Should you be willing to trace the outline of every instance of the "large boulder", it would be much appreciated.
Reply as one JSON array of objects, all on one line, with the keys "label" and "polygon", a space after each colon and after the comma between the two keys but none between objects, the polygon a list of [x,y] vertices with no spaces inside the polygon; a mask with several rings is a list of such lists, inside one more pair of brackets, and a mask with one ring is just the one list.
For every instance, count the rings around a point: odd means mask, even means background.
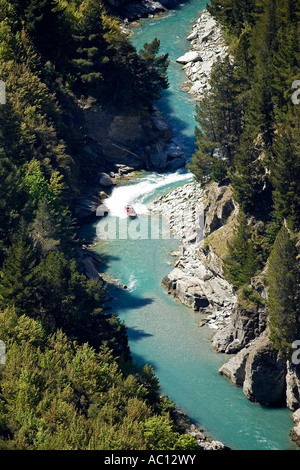
[{"label": "large boulder", "polygon": [[167,161],[167,152],[165,151],[161,152],[159,152],[151,155],[149,159],[150,163],[150,167],[159,171],[161,171],[165,169]]},{"label": "large boulder", "polygon": [[201,289],[201,285],[197,279],[193,279],[185,274],[184,272],[179,269],[175,268],[171,273],[162,280],[162,284],[167,290],[169,294],[172,294],[182,303],[195,311],[199,311],[208,307],[209,306],[209,302],[207,298]]},{"label": "large boulder", "polygon": [[180,168],[184,167],[186,163],[186,158],[184,155],[182,148],[177,145],[171,141],[163,150],[153,154],[149,158],[149,169],[153,169],[157,171],[175,171]]},{"label": "large boulder", "polygon": [[219,374],[229,379],[234,385],[239,386],[243,386],[245,378],[245,370],[247,358],[249,353],[248,348],[244,348],[237,354],[219,368]]},{"label": "large boulder", "polygon": [[100,175],[99,181],[100,185],[106,188],[106,187],[110,187],[114,185],[115,183],[109,175],[103,172]]},{"label": "large boulder", "polygon": [[243,391],[246,397],[251,401],[270,406],[284,406],[286,401],[286,361],[282,355],[274,348],[266,331],[259,337],[258,337],[220,367],[219,373],[230,380],[234,385],[243,387]]},{"label": "large boulder", "polygon": [[201,61],[202,59],[198,51],[190,51],[185,54],[177,59],[176,62],[183,64],[186,64],[190,62],[194,62]]},{"label": "large boulder", "polygon": [[96,216],[97,210],[101,202],[100,198],[92,197],[87,196],[73,201],[71,208],[73,214],[77,219],[86,221],[94,219]]},{"label": "large boulder", "polygon": [[267,336],[262,335],[262,337],[256,340],[254,345],[250,349],[245,368],[245,379],[243,385],[243,391],[245,395],[249,400],[260,403],[265,405],[274,406],[284,405],[286,401],[286,361],[282,355],[274,348],[270,340]]}]

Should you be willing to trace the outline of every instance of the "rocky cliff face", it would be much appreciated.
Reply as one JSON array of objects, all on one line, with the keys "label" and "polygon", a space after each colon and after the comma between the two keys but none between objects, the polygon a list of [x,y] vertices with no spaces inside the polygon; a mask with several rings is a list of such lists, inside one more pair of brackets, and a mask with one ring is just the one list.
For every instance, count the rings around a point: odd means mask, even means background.
[{"label": "rocky cliff face", "polygon": [[155,108],[151,111],[147,110],[131,113],[121,113],[112,108],[106,109],[91,105],[77,103],[70,101],[64,110],[65,121],[73,134],[77,136],[78,146],[85,162],[84,168],[83,187],[80,198],[73,204],[74,214],[80,218],[93,215],[101,201],[101,193],[110,189],[115,183],[116,178],[129,172],[143,169],[155,171],[173,171],[185,165],[186,159],[182,150],[171,140],[171,131],[160,112]]},{"label": "rocky cliff face", "polygon": [[269,339],[267,331],[246,345],[237,355],[232,358],[219,369],[219,373],[225,376],[235,385],[242,387],[245,395],[249,400],[271,406],[284,406],[286,397],[286,361],[273,347]]},{"label": "rocky cliff face", "polygon": [[[241,299],[236,303],[229,321],[225,328],[219,329],[212,341],[213,349],[217,352],[229,354],[233,354],[238,352],[249,344],[253,340],[262,334],[265,330],[267,326],[267,322],[268,318],[266,306],[263,304],[259,304],[252,302],[247,302]],[[241,295],[237,292],[237,296],[238,300]]]},{"label": "rocky cliff face", "polygon": [[177,0],[162,0],[158,1],[152,0],[142,0],[138,1],[134,0],[107,0],[106,4],[107,3],[112,12],[116,14],[122,18],[126,18],[127,20],[132,21],[142,18],[155,15],[165,11],[176,6],[181,1]]}]

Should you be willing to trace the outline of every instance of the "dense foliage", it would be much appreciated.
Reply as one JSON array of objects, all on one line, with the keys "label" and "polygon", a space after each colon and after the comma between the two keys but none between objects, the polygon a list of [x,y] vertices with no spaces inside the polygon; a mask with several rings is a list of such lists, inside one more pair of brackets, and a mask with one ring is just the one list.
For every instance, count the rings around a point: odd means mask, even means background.
[{"label": "dense foliage", "polygon": [[292,349],[292,344],[299,336],[300,330],[299,326],[300,308],[299,304],[300,298],[300,268],[299,264],[296,260],[297,256],[297,250],[295,245],[295,241],[287,228],[283,226],[277,235],[269,260],[268,276],[269,294],[269,311],[271,338],[278,349],[281,350],[289,359]]},{"label": "dense foliage", "polygon": [[[198,149],[189,168],[204,185],[213,180],[220,182],[226,178],[230,178],[235,200],[241,209],[235,235],[230,243],[224,265],[225,274],[232,283],[239,288],[250,285],[251,277],[263,270],[270,254],[270,320],[274,326],[272,337],[277,348],[286,352],[286,344],[290,344],[292,335],[296,340],[298,331],[295,325],[299,319],[299,309],[296,309],[290,297],[297,299],[296,287],[298,280],[294,279],[287,289],[280,290],[282,308],[278,307],[279,298],[275,286],[280,285],[287,273],[289,263],[297,265],[297,249],[291,249],[289,262],[285,257],[284,251],[275,255],[283,241],[274,243],[277,235],[283,226],[287,227],[292,237],[300,231],[300,149],[299,145],[300,125],[300,111],[297,88],[300,77],[300,5],[298,0],[212,0],[207,8],[222,26],[229,48],[229,56],[215,64],[210,80],[211,90],[197,108],[197,120],[200,126],[196,130]],[[293,316],[293,323],[288,319]]]},{"label": "dense foliage", "polygon": [[173,404],[160,394],[159,384],[150,365],[139,369],[131,361],[126,329],[117,316],[105,309],[106,291],[101,280],[88,280],[81,272],[78,257],[79,242],[76,237],[72,218],[67,204],[79,191],[79,176],[83,162],[76,151],[76,138],[64,123],[63,107],[66,100],[94,100],[98,106],[110,106],[129,113],[135,108],[149,108],[168,84],[166,78],[167,56],[158,56],[159,41],[155,40],[138,53],[120,30],[117,20],[109,16],[100,0],[24,0],[0,0],[0,79],[6,83],[6,104],[0,105],[0,338],[6,345],[6,365],[0,365],[0,449],[182,449],[195,447],[195,439],[178,434],[172,419]]}]

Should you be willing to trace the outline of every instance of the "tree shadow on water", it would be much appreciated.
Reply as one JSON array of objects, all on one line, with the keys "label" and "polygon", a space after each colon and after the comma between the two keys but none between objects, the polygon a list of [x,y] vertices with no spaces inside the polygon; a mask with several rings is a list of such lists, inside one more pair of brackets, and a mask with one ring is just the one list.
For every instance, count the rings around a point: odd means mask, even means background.
[{"label": "tree shadow on water", "polygon": [[127,330],[129,341],[136,342],[145,338],[154,336],[150,333],[148,333],[145,331],[136,327],[128,327]]},{"label": "tree shadow on water", "polygon": [[[173,109],[172,102],[172,91],[166,90],[163,96],[155,105],[163,115],[165,120],[171,129],[172,131],[172,138],[182,149],[187,160],[187,163],[191,161],[192,156],[196,150],[196,138],[193,130],[190,135],[186,132],[189,126],[187,123],[186,116],[181,118],[177,111]],[[193,117],[196,114],[195,103],[194,100],[191,105],[191,109],[193,113]],[[195,124],[196,127],[196,121]]]},{"label": "tree shadow on water", "polygon": [[113,310],[117,312],[121,309],[137,309],[145,307],[153,303],[155,299],[148,297],[146,298],[137,296],[132,292],[125,288],[121,285],[113,284],[108,284],[107,287],[108,294],[111,300],[107,301]]}]

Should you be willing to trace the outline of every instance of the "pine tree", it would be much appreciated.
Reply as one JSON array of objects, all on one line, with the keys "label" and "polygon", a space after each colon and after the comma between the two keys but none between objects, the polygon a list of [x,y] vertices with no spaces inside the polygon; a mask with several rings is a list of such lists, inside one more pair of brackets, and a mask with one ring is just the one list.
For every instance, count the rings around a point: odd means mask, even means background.
[{"label": "pine tree", "polygon": [[290,355],[292,342],[299,338],[300,330],[300,278],[299,261],[296,259],[298,254],[293,238],[284,224],[279,232],[276,239],[271,253],[269,259],[268,273],[267,278],[269,288],[268,307],[270,330],[270,336],[275,347],[287,357]]},{"label": "pine tree", "polygon": [[106,55],[107,46],[104,37],[103,15],[104,11],[103,5],[100,1],[88,0],[82,4],[79,20],[74,29],[73,36],[76,46],[76,56],[71,61],[73,66],[74,74],[78,81],[77,84],[81,92],[90,94],[99,100],[103,92],[103,65],[110,60]]},{"label": "pine tree", "polygon": [[146,88],[144,83],[141,82],[142,87],[141,94],[145,94],[146,97],[149,96],[149,101],[154,100],[158,100],[161,96],[162,90],[168,89],[169,83],[168,85],[167,70],[169,63],[168,54],[158,55],[160,47],[160,41],[156,38],[150,43],[145,43],[143,49],[139,51],[139,55],[142,59],[141,67],[146,68],[148,77],[147,80],[148,85]]},{"label": "pine tree", "polygon": [[9,306],[15,306],[17,314],[22,314],[30,311],[35,303],[35,295],[36,291],[35,276],[34,272],[36,263],[33,251],[27,239],[24,220],[21,224],[19,237],[10,247],[1,272],[0,285],[0,308],[4,309]]},{"label": "pine tree", "polygon": [[10,0],[11,7],[10,12],[14,18],[18,18],[19,26],[24,25],[30,37],[37,48],[42,55],[45,62],[49,60],[61,69],[64,65],[66,61],[66,53],[70,45],[69,25],[63,13],[62,3],[54,0],[25,0],[21,2],[16,0]]},{"label": "pine tree", "polygon": [[300,119],[300,113],[299,109],[296,105],[294,108],[290,109],[283,125],[279,127],[273,146],[273,158],[270,165],[271,169],[271,180],[274,188],[273,192],[274,210],[275,217],[281,224],[285,218],[293,224],[294,228],[299,228],[300,224],[300,148],[299,141]]},{"label": "pine tree", "polygon": [[256,64],[254,71],[251,99],[249,105],[254,121],[260,126],[259,131],[263,136],[264,141],[267,147],[272,144],[275,127],[274,126],[274,105],[272,101],[272,94],[273,86],[272,77],[273,55],[276,50],[277,40],[276,34],[278,26],[276,12],[276,4],[277,0],[266,0],[263,13],[260,16],[253,31],[253,38],[255,38],[254,49]]},{"label": "pine tree", "polygon": [[255,9],[257,2],[254,0],[211,0],[210,5],[207,6],[209,12],[215,16],[220,23],[229,28],[230,33],[239,36],[243,27],[247,23],[254,22],[254,18]]},{"label": "pine tree", "polygon": [[210,81],[211,89],[209,93],[196,108],[196,119],[199,125],[196,130],[197,145],[199,149],[194,156],[192,162],[189,168],[196,176],[198,180],[205,184],[210,180],[211,174],[215,164],[222,160],[223,166],[232,167],[234,163],[234,157],[239,144],[242,130],[242,108],[237,98],[240,91],[240,81],[235,78],[234,67],[228,56],[223,61],[219,61],[215,64],[212,72]]},{"label": "pine tree", "polygon": [[240,212],[238,219],[238,224],[234,236],[230,242],[228,242],[228,253],[224,259],[224,263],[223,267],[225,276],[233,285],[240,288],[248,285],[251,279],[257,272],[259,265],[253,242],[251,239],[251,231],[246,217],[244,213]]},{"label": "pine tree", "polygon": [[50,203],[46,197],[40,201],[37,209],[35,213],[35,217],[30,227],[30,235],[37,254],[38,255],[43,258],[47,256],[49,252],[60,250],[69,258],[71,258],[73,253],[73,249],[75,245],[73,230],[69,213],[61,207],[57,208]]}]

